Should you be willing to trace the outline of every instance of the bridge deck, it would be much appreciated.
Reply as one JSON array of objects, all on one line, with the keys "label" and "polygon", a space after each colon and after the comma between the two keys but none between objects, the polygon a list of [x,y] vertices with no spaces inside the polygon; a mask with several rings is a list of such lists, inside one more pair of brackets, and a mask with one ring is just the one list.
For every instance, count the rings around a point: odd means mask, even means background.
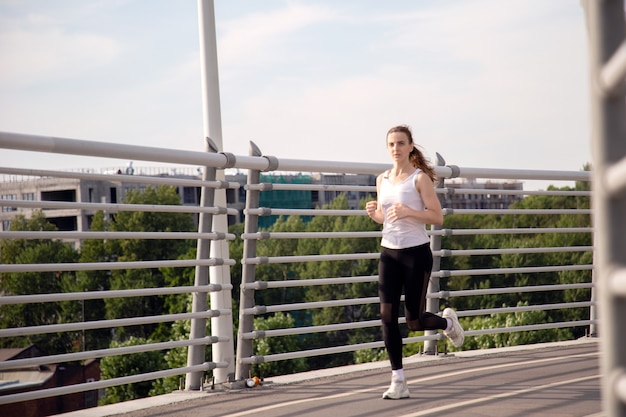
[{"label": "bridge deck", "polygon": [[81,416],[122,415],[126,417],[184,416],[223,417],[261,416],[266,417],[290,416],[307,417],[319,416],[336,417],[366,416],[379,417],[456,416],[471,417],[475,416],[520,417],[543,416],[601,416],[599,347],[596,339],[587,339],[579,341],[475,352],[461,352],[454,355],[432,357],[416,356],[406,360],[404,368],[412,398],[400,400],[384,400],[380,397],[388,386],[390,373],[387,363],[361,365],[332,370],[272,378],[259,387],[248,389],[213,391],[195,394],[175,393],[153,399],[152,405],[143,400],[82,411]]}]

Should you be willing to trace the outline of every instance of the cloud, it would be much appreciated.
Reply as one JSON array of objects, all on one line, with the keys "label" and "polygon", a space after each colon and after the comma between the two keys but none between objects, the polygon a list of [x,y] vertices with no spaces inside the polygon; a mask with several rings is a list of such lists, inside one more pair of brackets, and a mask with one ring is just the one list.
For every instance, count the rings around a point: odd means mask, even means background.
[{"label": "cloud", "polygon": [[[352,73],[336,73],[328,76],[307,78],[304,72],[280,77],[269,77],[258,85],[246,84],[246,93],[238,93],[236,110],[228,105],[223,113],[225,124],[235,136],[254,139],[265,152],[296,157],[387,162],[382,136],[387,128],[398,123],[411,123],[421,143],[432,156],[436,150],[458,163],[465,165],[548,167],[553,164],[564,169],[576,169],[588,160],[588,114],[585,108],[587,89],[584,25],[582,11],[563,13],[564,2],[556,2],[548,7],[542,2],[514,1],[496,4],[490,1],[472,1],[444,5],[437,9],[385,13],[359,17],[363,30],[376,23],[377,36],[370,39],[363,37],[368,55],[359,55],[355,50],[343,51],[355,63]],[[571,146],[574,159],[562,159],[562,151]],[[515,158],[510,158],[512,149],[518,149]],[[286,43],[282,47],[297,47]]]},{"label": "cloud", "polygon": [[17,87],[31,85],[63,79],[68,79],[78,75],[87,73],[114,60],[120,53],[121,47],[111,38],[100,35],[85,33],[68,33],[59,28],[15,28],[0,32],[0,59],[2,63],[0,82],[0,87]]},{"label": "cloud", "polygon": [[256,67],[269,65],[274,66],[285,60],[289,55],[288,47],[295,33],[300,30],[314,24],[337,18],[337,12],[331,8],[325,6],[294,3],[288,3],[285,7],[268,11],[251,13],[222,22],[218,21],[218,46],[219,62],[221,67],[229,68],[233,65],[240,66],[247,64],[252,64]]}]

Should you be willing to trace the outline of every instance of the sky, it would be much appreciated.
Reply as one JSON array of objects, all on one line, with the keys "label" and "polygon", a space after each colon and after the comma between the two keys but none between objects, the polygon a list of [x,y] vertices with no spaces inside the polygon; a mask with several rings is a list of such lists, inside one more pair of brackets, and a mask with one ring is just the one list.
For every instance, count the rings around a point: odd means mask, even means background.
[{"label": "sky", "polygon": [[[399,0],[385,2],[378,0],[215,0],[223,151],[247,156],[251,140],[267,155],[293,159],[390,163],[384,137],[390,126],[409,124],[417,142],[432,161],[438,152],[447,163],[464,167],[564,170],[578,171],[591,160],[586,27],[580,0],[451,0],[447,1]],[[200,151],[204,150],[202,95],[197,1],[187,0],[0,0],[0,131]],[[47,169],[69,169],[125,166],[125,161],[0,150],[0,166]]]}]

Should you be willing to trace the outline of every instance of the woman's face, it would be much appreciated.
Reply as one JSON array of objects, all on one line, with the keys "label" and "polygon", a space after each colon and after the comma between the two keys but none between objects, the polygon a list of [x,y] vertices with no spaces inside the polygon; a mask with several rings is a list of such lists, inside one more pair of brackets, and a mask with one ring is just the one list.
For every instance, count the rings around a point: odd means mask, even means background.
[{"label": "woman's face", "polygon": [[387,137],[387,148],[389,153],[391,157],[394,162],[401,162],[409,160],[409,155],[412,150],[414,146],[409,140],[408,136],[403,132],[392,132]]}]

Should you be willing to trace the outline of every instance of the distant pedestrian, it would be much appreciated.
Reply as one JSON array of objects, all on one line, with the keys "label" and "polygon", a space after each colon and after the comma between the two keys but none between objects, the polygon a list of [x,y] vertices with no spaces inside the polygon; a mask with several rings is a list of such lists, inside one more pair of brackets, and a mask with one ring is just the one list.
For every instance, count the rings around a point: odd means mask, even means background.
[{"label": "distant pedestrian", "polygon": [[426,231],[426,224],[442,225],[443,221],[442,209],[434,188],[436,174],[419,149],[415,146],[410,128],[404,125],[391,128],[386,135],[387,148],[394,166],[377,177],[377,200],[366,202],[367,213],[376,223],[383,224],[379,268],[379,292],[384,344],[389,356],[392,372],[391,385],[382,397],[386,399],[397,399],[410,397],[402,366],[402,338],[398,321],[401,296],[404,289],[405,295],[405,315],[408,328],[413,331],[442,330],[456,348],[464,343],[464,332],[453,309],[445,308],[441,317],[426,311],[426,295],[433,262],[429,237]]}]

